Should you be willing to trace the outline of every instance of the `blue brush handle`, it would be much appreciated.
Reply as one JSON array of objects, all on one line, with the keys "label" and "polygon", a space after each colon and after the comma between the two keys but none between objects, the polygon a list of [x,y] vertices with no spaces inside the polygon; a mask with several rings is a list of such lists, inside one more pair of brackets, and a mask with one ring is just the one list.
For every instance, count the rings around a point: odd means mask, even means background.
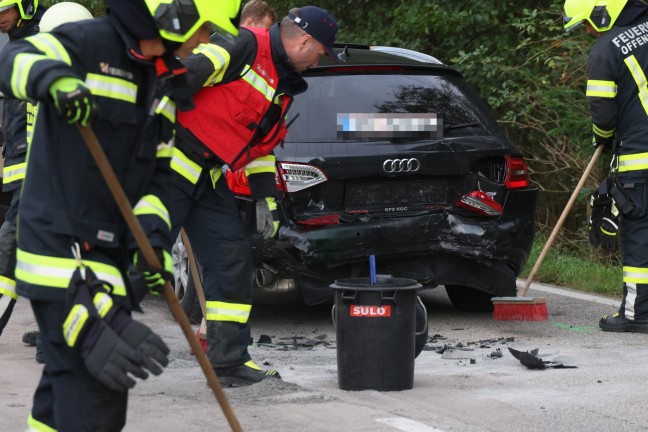
[{"label": "blue brush handle", "polygon": [[369,257],[370,271],[370,284],[375,284],[377,283],[376,270],[376,264],[375,255],[370,255]]}]

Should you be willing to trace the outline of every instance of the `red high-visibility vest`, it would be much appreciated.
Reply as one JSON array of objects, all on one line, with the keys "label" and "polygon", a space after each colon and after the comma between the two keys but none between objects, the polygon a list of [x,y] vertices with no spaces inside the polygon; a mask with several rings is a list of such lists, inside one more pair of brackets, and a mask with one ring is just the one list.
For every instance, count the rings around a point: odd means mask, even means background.
[{"label": "red high-visibility vest", "polygon": [[[256,37],[258,47],[256,57],[251,65],[246,65],[239,78],[233,81],[201,89],[194,97],[195,109],[188,111],[181,111],[178,115],[178,122],[191,132],[224,163],[228,164],[234,172],[258,157],[267,155],[285,138],[287,131],[285,123],[286,112],[292,100],[290,96],[284,94],[276,95],[279,79],[271,54],[269,30],[259,28],[248,28]],[[278,122],[263,136],[259,136],[257,131],[259,124],[273,102],[281,105],[281,114]]]}]

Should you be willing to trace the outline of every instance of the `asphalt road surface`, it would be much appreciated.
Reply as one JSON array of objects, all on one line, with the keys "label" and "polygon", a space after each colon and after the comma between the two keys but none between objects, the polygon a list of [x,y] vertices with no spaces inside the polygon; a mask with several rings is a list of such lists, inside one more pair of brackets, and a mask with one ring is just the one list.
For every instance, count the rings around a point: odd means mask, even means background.
[{"label": "asphalt road surface", "polygon": [[[603,333],[596,327],[599,316],[616,311],[618,300],[588,295],[533,283],[529,296],[548,296],[549,321],[538,322],[495,321],[489,313],[472,314],[459,312],[452,307],[442,287],[421,293],[428,310],[430,338],[426,348],[415,361],[414,386],[411,390],[384,392],[374,390],[348,391],[339,390],[335,338],[330,306],[309,307],[299,304],[279,306],[255,306],[252,319],[254,342],[262,336],[266,343],[253,345],[250,350],[255,360],[280,371],[283,380],[267,380],[254,386],[225,390],[229,402],[244,431],[266,432],[309,431],[431,432],[436,431],[632,431],[648,429],[648,412],[646,405],[648,374],[647,357],[648,335]],[[160,333],[172,349],[170,365],[163,374],[139,383],[131,393],[126,431],[229,431],[225,417],[163,300],[150,298],[145,301],[145,313],[137,317]],[[21,299],[0,341],[0,431],[23,431],[41,368],[34,360],[34,348],[24,346],[21,341],[22,332],[36,327],[28,302]],[[509,347],[522,351],[538,349],[541,359],[575,368],[528,369],[509,353]]]}]

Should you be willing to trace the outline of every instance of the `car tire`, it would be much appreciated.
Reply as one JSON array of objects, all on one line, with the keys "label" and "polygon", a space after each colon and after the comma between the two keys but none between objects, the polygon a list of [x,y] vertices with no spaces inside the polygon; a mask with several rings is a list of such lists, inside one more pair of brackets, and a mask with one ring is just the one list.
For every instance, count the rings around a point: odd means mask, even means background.
[{"label": "car tire", "polygon": [[191,324],[199,324],[202,319],[202,313],[197,292],[195,288],[193,277],[188,261],[186,250],[179,235],[172,249],[174,284],[174,290],[180,304]]},{"label": "car tire", "polygon": [[493,305],[491,300],[494,295],[471,287],[456,285],[446,285],[445,287],[447,294],[455,308],[467,312],[493,312]]}]

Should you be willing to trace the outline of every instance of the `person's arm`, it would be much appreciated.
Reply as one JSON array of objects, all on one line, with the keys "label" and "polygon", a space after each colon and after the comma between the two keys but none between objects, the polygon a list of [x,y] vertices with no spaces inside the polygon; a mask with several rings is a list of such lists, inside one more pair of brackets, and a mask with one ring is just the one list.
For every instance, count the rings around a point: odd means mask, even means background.
[{"label": "person's arm", "polygon": [[256,202],[256,209],[257,231],[266,239],[276,236],[279,228],[279,214],[277,209],[277,205],[280,195],[276,185],[276,158],[272,153],[255,159],[245,166],[245,173],[247,177],[251,192],[251,196]]},{"label": "person's arm", "polygon": [[616,79],[611,64],[612,60],[608,52],[595,45],[588,59],[588,77],[586,94],[588,101],[592,120],[593,128],[594,145],[611,145],[616,131],[618,109],[616,101],[617,85]]},{"label": "person's arm", "polygon": [[51,102],[50,87],[57,79],[67,77],[82,79],[73,68],[70,51],[74,50],[76,43],[69,38],[60,41],[53,33],[43,33],[21,40],[17,40],[5,46],[0,55],[0,91],[7,95],[18,99]]},{"label": "person's arm", "polygon": [[188,70],[187,79],[193,92],[197,92],[200,88],[213,86],[221,82],[228,82],[236,79],[244,68],[247,62],[252,62],[256,53],[256,42],[252,33],[243,29],[242,30],[234,45],[227,43],[220,45],[216,43],[202,44],[189,56],[182,61]]}]

